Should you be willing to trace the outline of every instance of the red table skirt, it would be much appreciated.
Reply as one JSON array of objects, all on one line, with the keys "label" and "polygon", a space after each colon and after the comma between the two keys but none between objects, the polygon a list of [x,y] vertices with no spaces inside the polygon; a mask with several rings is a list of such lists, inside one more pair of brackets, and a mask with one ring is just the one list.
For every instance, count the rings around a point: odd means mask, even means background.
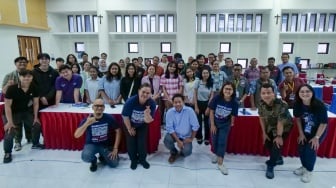
[{"label": "red table skirt", "polygon": [[4,109],[4,104],[1,104],[0,107],[0,117],[1,115],[0,124],[0,139],[1,141],[4,137],[4,123],[2,118]]},{"label": "red table skirt", "polygon": [[[89,114],[81,113],[66,113],[58,112],[60,113],[50,112],[41,112],[40,117],[42,128],[43,135],[44,139],[44,143],[47,149],[56,149],[77,150],[82,150],[85,142],[85,137],[83,136],[78,139],[74,138],[74,133],[80,123]],[[160,113],[158,109],[155,113],[154,121],[149,125],[147,141],[147,147],[148,153],[153,153],[157,150],[160,138],[161,138],[161,126]],[[127,152],[125,135],[123,134],[119,148],[120,152]],[[113,114],[114,117],[119,124],[122,125],[122,118],[120,114]]]},{"label": "red table skirt", "polygon": [[[227,153],[241,154],[264,155],[268,155],[268,153],[264,147],[262,137],[262,132],[259,121],[259,117],[244,116],[240,116],[235,119],[235,125],[231,129],[228,140]],[[318,157],[336,158],[336,118],[329,118],[328,123],[328,132],[327,136],[320,146],[318,152]],[[286,156],[298,156],[298,143],[297,145],[298,131],[297,127],[296,122],[292,129],[288,137],[284,140],[283,155]]]}]

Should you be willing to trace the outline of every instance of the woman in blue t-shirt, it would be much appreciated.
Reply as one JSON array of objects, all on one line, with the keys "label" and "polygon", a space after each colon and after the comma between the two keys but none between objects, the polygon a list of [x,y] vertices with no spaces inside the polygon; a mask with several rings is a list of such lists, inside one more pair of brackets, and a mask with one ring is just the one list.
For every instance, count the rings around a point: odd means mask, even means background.
[{"label": "woman in blue t-shirt", "polygon": [[231,82],[224,82],[219,94],[214,97],[211,101],[209,105],[210,111],[210,129],[212,137],[212,144],[215,155],[211,162],[218,164],[218,168],[224,175],[228,175],[228,171],[223,162],[227,144],[227,140],[230,129],[234,124],[234,117],[238,115],[238,107],[239,105],[236,99],[235,85]]},{"label": "woman in blue t-shirt", "polygon": [[310,182],[312,177],[312,173],[316,160],[317,151],[321,143],[324,139],[326,135],[326,131],[328,120],[327,114],[327,110],[323,102],[316,98],[313,88],[309,84],[304,84],[299,87],[296,96],[296,101],[294,105],[293,113],[296,119],[297,124],[299,133],[298,144],[299,144],[298,148],[301,162],[302,166],[294,171],[294,174],[301,176],[301,181],[306,183]]},{"label": "woman in blue t-shirt", "polygon": [[126,138],[128,154],[130,158],[131,162],[130,168],[134,171],[137,167],[138,161],[146,170],[150,167],[149,163],[146,161],[147,151],[146,147],[147,143],[148,124],[154,120],[154,114],[156,106],[155,101],[151,97],[151,86],[147,83],[143,83],[138,90],[138,94],[131,97],[127,100],[124,106],[122,111],[122,115],[124,123],[126,130]]}]

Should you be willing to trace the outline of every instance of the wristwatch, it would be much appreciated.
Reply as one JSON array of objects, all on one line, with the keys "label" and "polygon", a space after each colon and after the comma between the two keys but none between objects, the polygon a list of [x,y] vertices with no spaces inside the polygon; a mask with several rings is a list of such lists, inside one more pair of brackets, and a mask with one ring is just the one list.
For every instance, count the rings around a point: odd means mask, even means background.
[{"label": "wristwatch", "polygon": [[321,136],[317,136],[316,134],[315,138],[319,139],[320,137]]}]

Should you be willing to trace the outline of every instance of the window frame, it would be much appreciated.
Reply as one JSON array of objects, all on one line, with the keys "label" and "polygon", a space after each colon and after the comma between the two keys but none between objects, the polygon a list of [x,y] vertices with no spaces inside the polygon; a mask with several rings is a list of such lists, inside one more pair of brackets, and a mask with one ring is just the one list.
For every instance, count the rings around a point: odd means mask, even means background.
[{"label": "window frame", "polygon": [[[248,58],[237,58],[237,63],[241,65],[243,69],[246,69],[248,66]],[[244,64],[241,64],[240,61],[245,61]]]},{"label": "window frame", "polygon": [[[227,53],[231,53],[231,42],[220,42],[219,48],[219,52]],[[224,47],[223,45],[228,45],[228,47]],[[228,49],[228,51],[225,51],[225,49]],[[222,48],[223,46],[223,50]]]},{"label": "window frame", "polygon": [[[137,42],[128,42],[128,53],[139,53],[139,43]],[[132,45],[136,45],[136,47],[135,51],[133,50],[132,49]]]},{"label": "window frame", "polygon": [[[161,53],[171,53],[171,42],[161,42],[160,45]],[[165,49],[164,45],[169,45],[169,50],[163,50]]]},{"label": "window frame", "polygon": [[[282,45],[282,53],[294,54],[293,53],[294,47],[294,43],[292,42],[284,42]],[[286,47],[283,45],[290,45],[290,51],[284,51],[284,47]]]},{"label": "window frame", "polygon": [[[329,54],[329,48],[330,44],[326,42],[319,42],[317,48],[317,54]],[[319,51],[320,47],[320,45],[327,45],[325,47],[325,51]]]}]

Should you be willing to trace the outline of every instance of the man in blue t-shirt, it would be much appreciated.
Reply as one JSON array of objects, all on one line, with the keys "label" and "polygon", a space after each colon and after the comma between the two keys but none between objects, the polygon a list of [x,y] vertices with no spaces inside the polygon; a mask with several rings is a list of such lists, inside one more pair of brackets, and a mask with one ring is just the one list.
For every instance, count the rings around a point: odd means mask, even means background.
[{"label": "man in blue t-shirt", "polygon": [[[76,130],[74,135],[76,139],[80,137],[85,133],[86,135],[86,139],[83,151],[82,152],[82,160],[91,163],[90,170],[93,172],[97,170],[97,159],[96,155],[98,152],[100,156],[99,159],[101,162],[105,162],[111,167],[115,167],[119,164],[118,149],[121,138],[121,129],[112,116],[107,114],[103,113],[105,108],[104,101],[101,99],[96,99],[93,104],[92,108],[95,113],[91,114],[81,122],[79,126]],[[115,138],[112,152],[109,149],[110,143],[109,134],[112,128],[115,132]]]}]

